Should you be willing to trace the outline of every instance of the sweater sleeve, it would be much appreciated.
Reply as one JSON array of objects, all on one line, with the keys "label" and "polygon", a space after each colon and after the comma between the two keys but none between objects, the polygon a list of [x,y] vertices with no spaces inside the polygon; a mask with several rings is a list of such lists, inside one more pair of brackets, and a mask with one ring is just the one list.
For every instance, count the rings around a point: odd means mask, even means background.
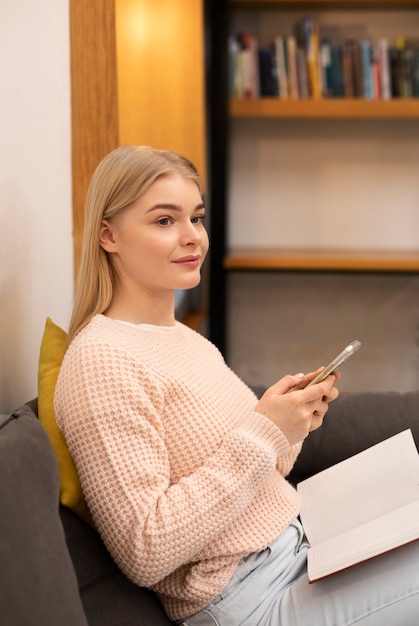
[{"label": "sweater sleeve", "polygon": [[283,454],[278,458],[277,463],[277,469],[281,474],[282,476],[286,477],[291,471],[298,455],[302,448],[303,443],[302,442],[292,446],[288,452]]},{"label": "sweater sleeve", "polygon": [[182,565],[191,561],[248,507],[263,483],[276,468],[279,457],[296,458],[285,437],[269,420],[252,410],[223,439],[214,453],[204,460],[197,469],[173,483],[170,458],[165,443],[165,428],[161,416],[165,400],[164,387],[157,384],[155,379],[122,351],[115,351],[109,359],[109,345],[96,345],[87,349],[83,344],[66,355],[60,372],[55,395],[55,406],[58,424],[62,429],[79,474],[84,494],[94,521],[112,556],[124,572],[137,584],[152,586]]}]

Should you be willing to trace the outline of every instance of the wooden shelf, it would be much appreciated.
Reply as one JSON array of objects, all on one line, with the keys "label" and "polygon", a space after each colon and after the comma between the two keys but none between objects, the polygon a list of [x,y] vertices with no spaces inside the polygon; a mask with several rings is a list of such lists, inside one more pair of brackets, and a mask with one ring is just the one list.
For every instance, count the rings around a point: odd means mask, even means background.
[{"label": "wooden shelf", "polygon": [[326,250],[308,249],[271,249],[240,248],[229,252],[224,259],[224,268],[231,270],[310,270],[365,271],[394,272],[419,272],[419,250],[403,251],[360,250],[356,249],[350,250],[340,250],[330,249]]},{"label": "wooden shelf", "polygon": [[394,99],[386,101],[345,98],[317,99],[294,99],[282,100],[278,98],[262,98],[258,99],[230,99],[230,115],[234,118],[244,117],[267,118],[298,118],[315,119],[326,118],[349,119],[419,119],[419,98]]}]

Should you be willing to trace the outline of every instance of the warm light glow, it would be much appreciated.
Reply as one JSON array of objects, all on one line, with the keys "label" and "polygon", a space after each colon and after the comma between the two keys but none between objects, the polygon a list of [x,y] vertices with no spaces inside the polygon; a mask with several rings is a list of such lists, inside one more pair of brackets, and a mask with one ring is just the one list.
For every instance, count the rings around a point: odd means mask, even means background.
[{"label": "warm light glow", "polygon": [[175,150],[185,155],[195,163],[205,180],[205,130],[204,91],[203,0],[115,0],[119,125],[120,143],[147,144]]},{"label": "warm light glow", "polygon": [[[123,2],[123,10],[116,11],[117,34],[120,43],[134,50],[138,46],[147,45],[147,41],[152,38],[152,14],[150,16],[149,3],[138,0],[134,2],[128,0]],[[117,0],[116,5],[122,3]]]}]

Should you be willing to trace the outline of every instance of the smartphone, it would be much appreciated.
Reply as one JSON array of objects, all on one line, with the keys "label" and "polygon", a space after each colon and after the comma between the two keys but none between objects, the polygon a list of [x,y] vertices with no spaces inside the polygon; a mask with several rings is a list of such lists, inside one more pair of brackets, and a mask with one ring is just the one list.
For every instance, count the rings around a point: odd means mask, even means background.
[{"label": "smartphone", "polygon": [[313,380],[309,382],[306,388],[312,385],[320,382],[325,379],[328,375],[334,371],[341,365],[358,350],[361,346],[361,341],[355,340],[345,347],[343,351],[334,358]]}]

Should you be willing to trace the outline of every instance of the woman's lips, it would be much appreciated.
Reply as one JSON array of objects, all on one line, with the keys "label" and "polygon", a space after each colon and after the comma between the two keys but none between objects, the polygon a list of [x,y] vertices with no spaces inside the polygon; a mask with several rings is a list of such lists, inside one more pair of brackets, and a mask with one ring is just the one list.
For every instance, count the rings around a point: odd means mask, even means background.
[{"label": "woman's lips", "polygon": [[178,259],[174,261],[174,263],[190,267],[195,267],[199,266],[200,256],[189,255]]}]

